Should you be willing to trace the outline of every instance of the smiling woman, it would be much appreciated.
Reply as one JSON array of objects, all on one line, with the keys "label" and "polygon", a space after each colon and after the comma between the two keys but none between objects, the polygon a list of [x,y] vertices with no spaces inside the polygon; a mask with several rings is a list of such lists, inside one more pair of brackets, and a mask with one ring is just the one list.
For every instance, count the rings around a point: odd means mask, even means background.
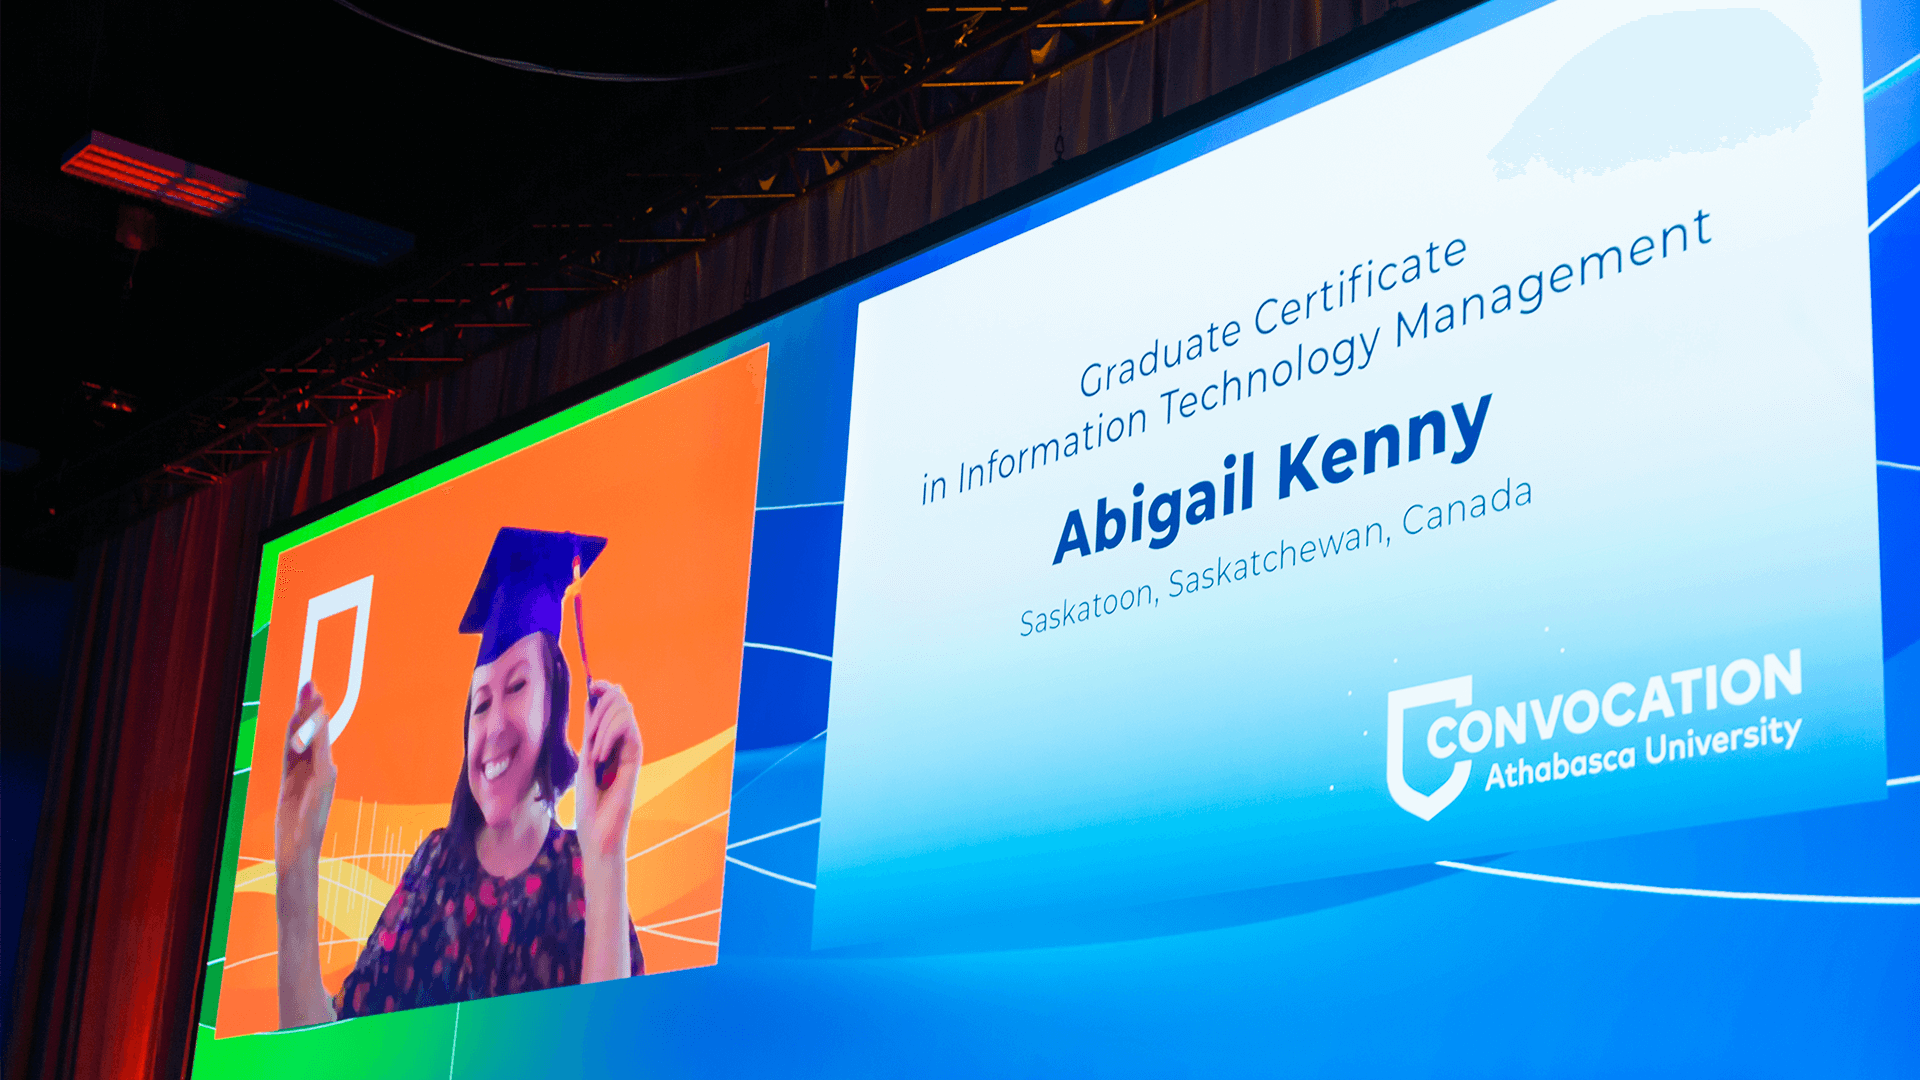
[{"label": "smiling woman", "polygon": [[322,696],[307,684],[288,723],[275,825],[280,1026],[288,1028],[362,1015],[642,974],[645,964],[628,909],[625,857],[642,749],[632,708],[622,688],[597,679],[589,687],[584,749],[590,764],[609,767],[602,782],[579,785],[576,832],[558,826],[554,805],[574,782],[580,759],[567,741],[569,669],[558,643],[562,598],[575,565],[585,570],[607,545],[601,538],[505,527],[499,532],[459,630],[482,635],[466,705],[463,752],[447,827],[432,832],[415,852],[338,994],[327,995],[322,979],[318,933],[320,848],[336,777]]},{"label": "smiling woman", "polygon": [[[717,961],[750,559],[767,348],[722,360],[710,355],[651,384],[632,385],[560,419],[531,446],[505,445],[451,461],[418,488],[363,501],[278,540],[264,558],[256,649],[258,716],[236,750],[236,788],[244,790],[221,962],[211,967],[213,1037],[220,1040],[388,1010],[430,1014],[435,1006],[529,990],[704,967]],[[659,566],[685,569],[685,588],[657,589]],[[402,1026],[429,1029],[440,1020],[416,1014]]]}]

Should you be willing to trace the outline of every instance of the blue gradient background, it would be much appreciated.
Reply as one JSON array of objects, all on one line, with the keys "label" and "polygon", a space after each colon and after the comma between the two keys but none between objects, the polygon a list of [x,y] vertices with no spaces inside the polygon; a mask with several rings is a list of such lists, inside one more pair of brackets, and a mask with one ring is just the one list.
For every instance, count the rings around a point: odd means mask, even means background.
[{"label": "blue gradient background", "polygon": [[[733,1076],[1370,1075],[1423,1076],[1895,1076],[1920,1068],[1920,909],[1740,901],[1595,891],[1423,866],[1086,913],[1036,910],[904,941],[831,952],[811,951],[812,892],[730,864],[717,967],[355,1021],[308,1031],[217,1040],[203,1023],[193,1069],[195,1077],[422,1076],[522,1078],[554,1075]],[[828,662],[760,645],[830,653],[855,309],[859,300],[1206,148],[1204,131],[702,352],[716,360],[770,340],[772,354],[730,840],[736,843],[819,816]],[[1727,890],[1920,897],[1920,783],[1890,788],[1882,801],[1483,857],[1489,866],[1588,879]],[[1920,198],[1872,232],[1882,605],[1888,777],[1920,775],[1920,473],[1920,403],[1920,365],[1912,315],[1920,292]],[[1920,76],[1914,70],[1866,99],[1869,221],[1920,185]],[[1273,109],[1309,104],[1531,5],[1492,3],[1277,99]],[[1920,20],[1905,0],[1866,0],[1864,66],[1870,82],[1920,54]],[[810,826],[734,848],[741,862],[812,882],[818,831]],[[201,1019],[210,1022],[218,996],[218,962],[209,967]]]}]

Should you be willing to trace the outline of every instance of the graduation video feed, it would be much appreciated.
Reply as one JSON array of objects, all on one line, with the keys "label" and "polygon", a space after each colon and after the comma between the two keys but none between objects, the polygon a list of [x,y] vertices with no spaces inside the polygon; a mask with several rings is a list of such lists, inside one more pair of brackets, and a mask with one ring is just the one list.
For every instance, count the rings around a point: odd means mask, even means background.
[{"label": "graduation video feed", "polygon": [[715,964],[767,349],[762,348],[584,420],[564,416],[355,507],[359,514],[279,553],[264,658],[216,1029],[220,1037]]}]

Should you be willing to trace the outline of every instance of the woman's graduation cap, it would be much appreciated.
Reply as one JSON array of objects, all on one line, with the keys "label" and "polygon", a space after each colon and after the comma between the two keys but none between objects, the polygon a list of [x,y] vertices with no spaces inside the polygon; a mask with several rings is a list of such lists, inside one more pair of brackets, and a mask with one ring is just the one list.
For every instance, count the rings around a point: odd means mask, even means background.
[{"label": "woman's graduation cap", "polygon": [[558,642],[562,621],[562,602],[565,591],[576,576],[575,563],[583,575],[608,544],[606,538],[507,527],[499,530],[459,628],[461,634],[480,633],[482,637],[476,667],[490,663],[517,641],[536,631],[546,631]]}]

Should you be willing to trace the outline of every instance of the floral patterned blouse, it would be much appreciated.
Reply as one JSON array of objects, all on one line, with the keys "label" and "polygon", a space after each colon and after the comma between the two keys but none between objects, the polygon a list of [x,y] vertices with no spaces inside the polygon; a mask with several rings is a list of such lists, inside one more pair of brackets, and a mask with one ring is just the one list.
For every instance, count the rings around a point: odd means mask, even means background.
[{"label": "floral patterned blouse", "polygon": [[[580,846],[575,832],[552,825],[537,857],[525,872],[511,878],[496,877],[483,869],[470,843],[457,843],[445,829],[435,830],[419,847],[333,1004],[340,1019],[579,983],[585,943],[585,901]],[[643,974],[644,962],[637,936],[629,919],[631,974]]]}]

